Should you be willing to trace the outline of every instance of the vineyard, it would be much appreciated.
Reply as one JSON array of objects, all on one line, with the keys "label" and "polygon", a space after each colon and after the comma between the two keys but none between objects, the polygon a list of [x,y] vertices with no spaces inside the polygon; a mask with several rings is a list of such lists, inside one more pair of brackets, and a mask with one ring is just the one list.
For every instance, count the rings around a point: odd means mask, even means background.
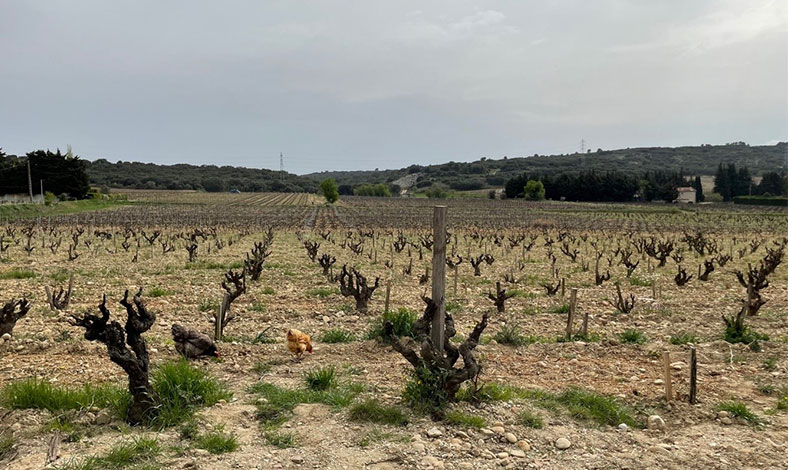
[{"label": "vineyard", "polygon": [[[348,197],[331,206],[306,193],[211,193],[128,190],[129,204],[112,209],[7,221],[0,232],[0,465],[15,469],[172,468],[492,469],[497,468],[785,468],[788,438],[788,271],[785,258],[788,211],[782,208],[600,204],[449,199],[445,252],[445,342],[441,348],[430,342],[429,325],[440,302],[430,299],[436,238],[433,227],[434,200]],[[214,342],[219,355],[185,361],[174,324],[202,333]],[[312,354],[292,354],[287,338],[292,329],[311,335]]]}]

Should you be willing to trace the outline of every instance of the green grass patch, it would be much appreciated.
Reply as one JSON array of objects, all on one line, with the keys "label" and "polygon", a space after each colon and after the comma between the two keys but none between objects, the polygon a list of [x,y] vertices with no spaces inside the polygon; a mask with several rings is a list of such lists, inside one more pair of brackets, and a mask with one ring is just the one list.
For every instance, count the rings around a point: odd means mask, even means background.
[{"label": "green grass patch", "polygon": [[538,297],[537,293],[525,291],[520,289],[515,289],[510,292],[513,293],[515,298],[532,299],[534,299]]},{"label": "green grass patch", "polygon": [[6,456],[10,454],[16,444],[16,439],[9,433],[0,433],[0,461]]},{"label": "green grass patch", "polygon": [[237,438],[232,434],[223,432],[223,427],[218,427],[212,431],[199,435],[194,438],[194,443],[195,447],[206,450],[215,455],[223,454],[235,451],[240,447]]},{"label": "green grass patch", "polygon": [[783,386],[777,393],[778,395],[776,407],[777,410],[784,411],[788,410],[788,386]]},{"label": "green grass patch", "polygon": [[540,429],[544,427],[544,422],[542,418],[538,415],[528,410],[521,410],[518,414],[518,423],[529,428]]},{"label": "green grass patch", "polygon": [[675,345],[696,344],[698,343],[698,337],[694,333],[688,332],[681,332],[670,336],[670,343]]},{"label": "green grass patch", "polygon": [[744,403],[737,401],[727,401],[719,404],[714,408],[718,411],[726,411],[733,418],[741,419],[753,426],[761,424],[761,420],[751,411],[747,407]]},{"label": "green grass patch", "polygon": [[131,399],[126,389],[115,385],[92,385],[88,384],[82,387],[69,387],[57,386],[45,381],[40,381],[33,378],[21,381],[9,383],[0,391],[0,404],[6,408],[15,409],[41,409],[55,413],[72,410],[80,410],[95,407],[112,409],[118,417],[123,417]]},{"label": "green grass patch", "polygon": [[30,269],[20,268],[15,268],[7,271],[0,272],[0,280],[14,280],[29,279],[34,278],[38,275]]},{"label": "green grass patch", "polygon": [[410,309],[404,308],[400,308],[396,311],[390,311],[382,315],[373,321],[367,334],[365,339],[375,339],[384,337],[384,326],[387,321],[391,321],[393,325],[393,331],[394,335],[400,337],[413,335],[412,327],[414,322],[418,319],[418,314]]},{"label": "green grass patch", "polygon": [[257,416],[266,430],[273,430],[287,420],[295,406],[302,403],[319,403],[328,405],[337,409],[349,406],[362,390],[361,386],[354,384],[338,384],[334,387],[323,391],[318,391],[306,388],[290,389],[277,386],[269,383],[261,382],[251,387],[250,392],[259,395],[260,400],[257,401]]},{"label": "green grass patch", "polygon": [[324,391],[336,385],[337,379],[336,369],[332,366],[324,366],[326,367],[321,367],[308,371],[304,375],[304,380],[309,389],[316,391]]},{"label": "green grass patch", "polygon": [[266,287],[261,290],[261,294],[264,295],[274,295],[276,294],[275,290],[271,287]]},{"label": "green grass patch", "polygon": [[456,410],[450,410],[445,415],[444,420],[449,424],[470,428],[479,429],[487,426],[487,422],[484,417],[477,415],[463,412]]},{"label": "green grass patch", "polygon": [[113,447],[103,455],[92,456],[82,459],[74,459],[56,468],[63,470],[118,470],[122,469],[131,470],[155,470],[162,467],[155,459],[161,453],[161,449],[156,438],[138,438],[130,441],[123,442]]},{"label": "green grass patch", "polygon": [[525,335],[521,332],[518,324],[514,322],[509,322],[501,327],[499,331],[492,337],[498,344],[508,345],[516,347],[539,342],[540,338],[538,336],[530,335]]},{"label": "green grass patch", "polygon": [[292,448],[296,446],[297,442],[296,438],[294,434],[289,432],[280,432],[271,430],[264,432],[264,436],[268,444],[276,447],[282,449]]},{"label": "green grass patch", "polygon": [[446,379],[446,375],[438,372],[434,373],[424,366],[419,368],[407,369],[410,375],[402,395],[403,401],[406,405],[420,413],[429,414],[434,414],[445,409],[449,401],[446,393],[444,387]]},{"label": "green grass patch", "polygon": [[77,442],[79,441],[88,434],[87,429],[83,426],[74,422],[68,414],[63,414],[57,416],[41,427],[41,432],[48,433],[56,431],[60,433],[64,442]]},{"label": "green grass patch", "polygon": [[634,275],[629,277],[629,281],[630,285],[634,286],[643,287],[651,287],[654,281],[643,279]]},{"label": "green grass patch", "polygon": [[333,288],[319,287],[321,288],[312,288],[307,290],[306,293],[309,296],[316,297],[325,298],[331,295],[339,295],[340,293],[339,289]]},{"label": "green grass patch", "polygon": [[447,301],[445,307],[445,311],[451,313],[455,313],[461,311],[463,307],[459,302],[455,301]]},{"label": "green grass patch", "polygon": [[328,343],[332,344],[337,343],[347,343],[355,341],[356,338],[354,333],[343,329],[336,328],[325,331],[321,336],[320,341],[324,343]]},{"label": "green grass patch", "polygon": [[119,200],[86,199],[75,201],[62,201],[49,206],[42,204],[6,204],[0,205],[0,219],[7,219],[11,220],[16,219],[42,217],[71,214],[75,213],[102,210],[114,209],[131,204],[127,201]]},{"label": "green grass patch", "polygon": [[482,402],[493,403],[491,402],[509,401],[516,397],[518,391],[516,388],[492,382],[482,385],[481,387],[475,388],[468,384],[461,388],[455,396],[457,400],[477,403]]},{"label": "green grass patch", "polygon": [[550,313],[559,314],[568,314],[570,310],[570,306],[567,302],[563,304],[557,305],[550,309]]},{"label": "green grass patch", "polygon": [[386,441],[390,441],[402,443],[407,443],[411,441],[409,437],[402,434],[387,432],[377,428],[374,428],[363,436],[359,441],[358,445],[363,448],[365,448],[376,442]]},{"label": "green grass patch", "polygon": [[619,334],[619,339],[622,343],[629,344],[644,344],[647,340],[646,336],[640,331],[635,329],[629,329]]},{"label": "green grass patch", "polygon": [[385,424],[403,426],[408,423],[408,419],[404,412],[399,407],[384,405],[375,399],[369,399],[351,406],[349,413],[349,418],[354,421],[365,421],[380,424]]},{"label": "green grass patch", "polygon": [[199,312],[213,312],[218,311],[219,307],[219,301],[214,299],[201,299],[198,305]]},{"label": "green grass patch", "polygon": [[756,345],[755,349],[758,349],[759,341],[764,341],[769,339],[768,335],[756,332],[750,328],[745,326],[743,330],[738,330],[732,326],[727,326],[723,338],[725,341],[733,344],[740,343]]},{"label": "green grass patch", "polygon": [[176,425],[191,417],[197,409],[215,404],[221,400],[228,400],[232,397],[232,393],[215,379],[196,367],[184,360],[163,364],[153,371],[151,383],[159,399],[158,413],[152,424],[162,428]]},{"label": "green grass patch", "polygon": [[146,294],[149,297],[154,297],[152,298],[159,297],[174,295],[174,291],[164,288],[157,286],[149,288]]},{"label": "green grass patch", "polygon": [[267,311],[267,307],[266,306],[263,302],[259,301],[254,301],[251,306],[251,310],[255,312],[263,313]]}]

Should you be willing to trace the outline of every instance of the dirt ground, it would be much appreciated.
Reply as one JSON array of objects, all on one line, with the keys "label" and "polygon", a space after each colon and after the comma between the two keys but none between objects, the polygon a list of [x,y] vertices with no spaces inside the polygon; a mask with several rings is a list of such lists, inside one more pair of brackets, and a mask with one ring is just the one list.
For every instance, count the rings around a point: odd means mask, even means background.
[{"label": "dirt ground", "polygon": [[[634,285],[616,262],[609,268],[612,278],[596,287],[592,252],[587,242],[578,243],[591,266],[587,272],[555,249],[560,277],[566,277],[567,295],[548,296],[540,283],[554,281],[542,231],[530,252],[478,241],[456,230],[458,254],[494,253],[496,260],[477,277],[466,260],[459,266],[458,291],[454,293],[452,271],[448,270],[447,295],[460,335],[467,336],[484,311],[495,310],[486,295],[507,272],[516,274],[518,295],[506,302],[507,314],[494,313],[476,352],[483,366],[482,381],[560,392],[576,385],[615,397],[635,409],[644,423],[650,414],[662,417],[665,429],[597,425],[563,414],[537,410],[546,422],[541,430],[519,425],[516,413],[531,406],[522,400],[481,404],[457,403],[452,408],[484,417],[488,424],[483,430],[451,425],[411,412],[407,426],[376,425],[348,420],[347,412],[318,404],[299,404],[284,428],[298,436],[296,447],[281,449],[267,443],[254,412],[257,398],[248,388],[261,381],[288,387],[303,387],[302,374],[318,366],[335,365],[344,379],[365,385],[361,397],[377,397],[386,404],[399,405],[410,365],[389,346],[373,339],[341,344],[320,343],[322,332],[339,327],[363,337],[371,321],[384,310],[384,286],[376,290],[367,315],[355,312],[352,300],[342,297],[317,264],[310,262],[295,229],[278,229],[262,275],[232,307],[239,318],[227,326],[220,361],[204,360],[196,363],[228,386],[234,398],[200,411],[200,420],[210,426],[222,425],[239,439],[239,450],[218,456],[189,446],[183,454],[164,452],[158,462],[170,468],[230,469],[309,468],[344,469],[476,468],[595,469],[751,469],[788,468],[788,412],[776,409],[778,397],[769,391],[788,387],[788,268],[781,264],[762,293],[768,301],[757,316],[746,319],[753,330],[769,335],[757,353],[746,345],[723,342],[722,314],[733,314],[745,292],[731,272],[761,259],[775,234],[713,234],[734,259],[703,282],[697,280],[697,266],[704,258],[684,249],[682,265],[695,276],[685,287],[675,285],[676,262],[649,271],[647,259],[634,271]],[[35,303],[31,312],[16,325],[12,339],[0,346],[0,386],[33,376],[62,386],[109,382],[126,384],[122,370],[109,361],[103,345],[86,341],[68,321],[70,314],[94,310],[105,292],[114,317],[123,313],[117,303],[125,289],[157,289],[160,296],[143,296],[158,319],[146,336],[154,366],[178,358],[169,331],[175,321],[212,334],[211,309],[223,295],[220,282],[227,267],[241,260],[263,234],[255,230],[239,238],[236,230],[220,229],[219,238],[234,237],[235,242],[209,254],[201,246],[199,268],[189,267],[183,247],[162,255],[160,246],[141,246],[136,263],[130,261],[134,251],[111,253],[111,243],[97,240],[70,263],[63,247],[55,254],[40,246],[28,257],[20,246],[12,246],[0,264],[0,273],[18,269],[32,270],[34,278],[0,280],[2,300],[26,295]],[[388,245],[397,232],[381,237],[373,259],[340,246],[347,230],[333,230],[333,243],[308,230],[301,236],[321,243],[320,253],[333,253],[341,263],[355,264],[368,277],[392,278],[391,309],[405,307],[421,312],[428,285],[419,285],[419,277],[430,264],[431,253],[411,247],[393,255],[393,269],[383,264],[391,255]],[[41,427],[53,417],[46,411],[0,409],[0,427],[16,438],[15,448],[0,461],[0,467],[23,470],[43,468],[51,435]],[[121,423],[94,424],[95,413],[85,409],[78,418],[91,424],[92,433],[77,442],[62,442],[59,461],[101,453],[116,443],[138,435],[155,436],[163,447],[179,445],[179,430],[154,431]],[[567,302],[570,288],[578,288],[579,314],[588,313],[590,333],[598,335],[598,341],[555,342],[565,331],[567,314],[551,312]],[[698,404],[688,404],[688,344],[671,344],[670,337],[686,331],[698,337]],[[63,286],[63,272],[76,274],[72,303],[65,312],[51,312],[45,302],[44,285]],[[296,363],[285,347],[284,335],[292,327],[309,333],[315,341],[315,353]],[[763,421],[759,426],[721,419],[715,406],[729,400],[741,401]],[[516,323],[524,334],[541,337],[541,341],[516,348],[490,339],[507,323]],[[615,282],[637,298],[634,312],[620,315],[608,302],[615,296]],[[665,402],[662,352],[669,351],[675,400]],[[589,226],[590,239],[627,242],[628,232],[597,233]],[[623,344],[618,335],[635,328],[648,338],[644,344]],[[766,240],[759,249],[740,258],[735,253],[756,237]],[[278,341],[272,344],[252,344],[252,340],[261,330]],[[254,372],[261,361],[273,365],[264,374]],[[569,439],[570,448],[557,449],[558,438]],[[417,244],[419,232],[408,231],[405,236]],[[411,274],[402,274],[410,258],[414,259]],[[654,234],[681,239],[680,232]]]}]

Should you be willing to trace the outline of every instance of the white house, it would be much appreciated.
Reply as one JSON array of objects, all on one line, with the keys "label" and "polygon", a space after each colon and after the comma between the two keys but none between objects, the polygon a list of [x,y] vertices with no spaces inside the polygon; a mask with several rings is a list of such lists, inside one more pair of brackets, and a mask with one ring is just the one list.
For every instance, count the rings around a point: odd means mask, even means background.
[{"label": "white house", "polygon": [[696,203],[696,190],[691,187],[677,187],[678,196],[675,202],[682,203]]}]

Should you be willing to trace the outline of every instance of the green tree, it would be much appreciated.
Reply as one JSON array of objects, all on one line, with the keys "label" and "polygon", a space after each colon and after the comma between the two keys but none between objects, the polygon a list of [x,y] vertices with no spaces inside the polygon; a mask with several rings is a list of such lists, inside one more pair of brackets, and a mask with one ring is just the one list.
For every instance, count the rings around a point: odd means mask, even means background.
[{"label": "green tree", "polygon": [[333,178],[329,178],[322,181],[320,185],[321,191],[327,202],[332,203],[336,202],[339,198],[338,186],[336,182]]},{"label": "green tree", "polygon": [[364,184],[354,189],[354,194],[358,196],[387,197],[391,197],[391,192],[389,187],[382,183],[376,184]]},{"label": "green tree", "polygon": [[762,179],[757,188],[757,194],[762,195],[769,194],[773,196],[783,195],[784,196],[788,196],[788,175],[775,172],[768,172],[763,175]]},{"label": "green tree", "polygon": [[428,198],[437,198],[442,199],[447,197],[448,193],[441,187],[437,185],[433,185],[424,192]]},{"label": "green tree", "polygon": [[723,201],[731,201],[731,181],[729,177],[729,173],[720,161],[714,180],[714,187],[713,192],[720,194],[723,198]]},{"label": "green tree", "polygon": [[525,199],[533,201],[544,200],[545,198],[545,189],[544,184],[540,181],[530,180],[525,184],[524,191]]},{"label": "green tree", "polygon": [[703,192],[703,190],[700,176],[696,176],[693,182],[692,187],[695,189],[696,193],[696,202],[701,203],[699,202],[704,202],[705,198]]}]

